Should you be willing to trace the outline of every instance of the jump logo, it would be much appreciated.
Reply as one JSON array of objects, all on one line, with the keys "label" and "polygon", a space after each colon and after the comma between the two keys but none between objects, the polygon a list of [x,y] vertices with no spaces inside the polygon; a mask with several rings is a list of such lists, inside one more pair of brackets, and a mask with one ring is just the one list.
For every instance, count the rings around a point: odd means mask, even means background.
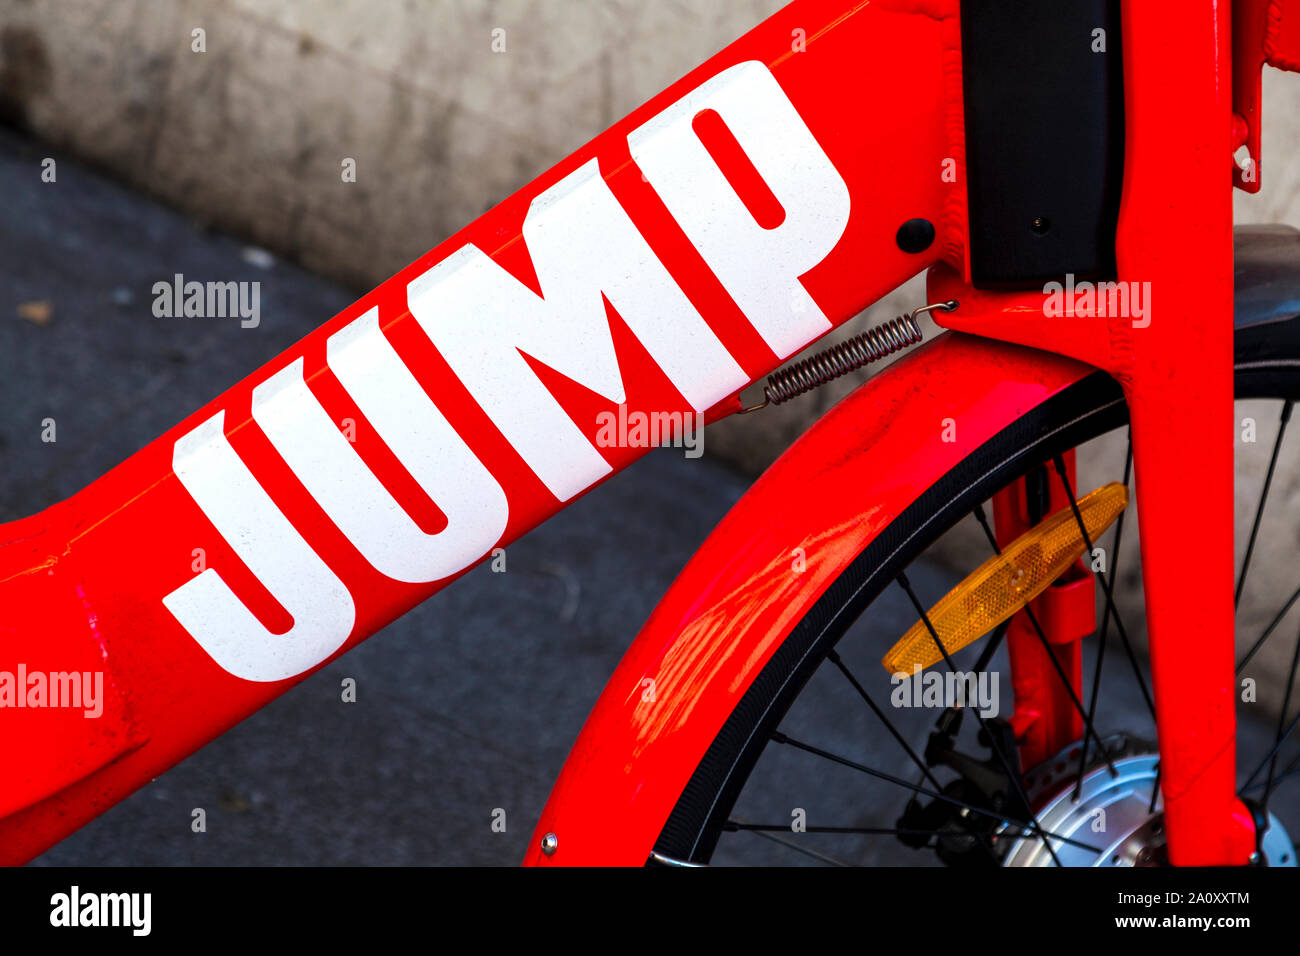
[{"label": "jump logo", "polygon": [[[462,246],[407,285],[408,307],[416,322],[530,469],[559,500],[567,501],[609,473],[610,466],[531,370],[521,351],[618,404],[626,397],[601,294],[698,413],[746,386],[748,377],[686,296],[611,191],[594,158],[533,199],[521,230],[543,294],[538,296],[472,244]],[[831,328],[830,322],[799,281],[834,249],[849,222],[849,189],[765,64],[750,60],[714,76],[628,135],[631,156],[692,244],[769,347],[782,359]],[[377,306],[328,338],[328,366],[403,466],[445,514],[448,525],[436,535],[423,532],[364,463],[307,387],[301,357],[254,388],[251,415],[270,442],[335,525],[379,572],[400,582],[429,583],[455,574],[490,552],[506,528],[510,510],[503,488],[434,404],[382,332]],[[348,639],[356,619],[354,598],[345,584],[297,531],[228,442],[221,410],[175,442],[172,469],[207,518],[294,620],[281,636],[267,631],[211,566],[163,598],[166,607],[221,668],[242,679],[266,682],[293,677],[323,662]],[[695,117],[715,110],[787,214],[778,227],[765,228],[756,222],[692,127]]]}]

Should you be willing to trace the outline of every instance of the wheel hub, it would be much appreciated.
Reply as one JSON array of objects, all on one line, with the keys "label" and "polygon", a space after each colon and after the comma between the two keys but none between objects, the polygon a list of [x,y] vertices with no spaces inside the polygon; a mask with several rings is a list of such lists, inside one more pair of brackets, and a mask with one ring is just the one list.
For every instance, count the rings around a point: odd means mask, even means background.
[{"label": "wheel hub", "polygon": [[[1167,864],[1162,798],[1154,792],[1158,784],[1158,756],[1150,746],[1117,734],[1103,741],[1112,756],[1114,772],[1104,759],[1095,760],[1079,781],[1077,775],[1079,744],[1028,774],[1025,786],[1043,831],[1053,834],[1052,849],[1062,866],[1104,867],[1155,866]],[[1296,867],[1295,848],[1278,818],[1270,814],[1268,827],[1261,840],[1262,861],[1271,866]],[[1030,833],[1014,836],[1004,859],[1005,866],[1056,866],[1043,840]]]}]

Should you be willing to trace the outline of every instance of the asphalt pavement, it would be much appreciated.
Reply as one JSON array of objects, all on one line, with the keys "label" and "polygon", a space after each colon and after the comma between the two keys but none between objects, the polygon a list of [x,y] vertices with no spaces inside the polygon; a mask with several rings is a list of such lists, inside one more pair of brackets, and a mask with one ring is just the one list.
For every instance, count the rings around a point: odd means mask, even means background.
[{"label": "asphalt pavement", "polygon": [[[605,680],[676,573],[746,487],[748,479],[707,458],[692,461],[664,448],[606,483],[509,549],[504,575],[484,565],[289,692],[38,859],[36,865],[201,864],[511,864],[520,860],[554,778]],[[43,145],[0,131],[0,522],[25,516],[75,492],[353,301],[355,294],[141,197]],[[816,820],[855,826],[892,826],[903,800],[792,753],[775,754],[737,809],[749,818],[788,821],[798,808]],[[844,686],[823,670],[790,717],[792,726],[892,773],[909,773],[907,757],[864,710],[845,720]],[[261,319],[256,328],[243,328],[238,320],[158,318],[152,313],[153,283],[176,275],[261,282]],[[876,604],[842,649],[856,668],[878,667],[879,647],[865,632],[897,636],[915,620],[900,594]],[[721,862],[816,862],[771,840],[740,834],[723,843]],[[871,862],[897,853],[891,837],[871,836],[849,850],[852,862]],[[952,583],[945,573],[926,564],[908,571],[919,591],[937,598]],[[1131,730],[1145,721],[1132,686],[1110,720]],[[900,723],[922,742],[933,711],[900,714]],[[41,442],[41,421],[56,419],[58,442]],[[356,703],[341,701],[341,681],[357,680]],[[1124,685],[1121,655],[1113,654],[1111,687]],[[56,158],[57,180],[42,182],[42,159]],[[207,832],[193,833],[190,813],[206,810]]]}]

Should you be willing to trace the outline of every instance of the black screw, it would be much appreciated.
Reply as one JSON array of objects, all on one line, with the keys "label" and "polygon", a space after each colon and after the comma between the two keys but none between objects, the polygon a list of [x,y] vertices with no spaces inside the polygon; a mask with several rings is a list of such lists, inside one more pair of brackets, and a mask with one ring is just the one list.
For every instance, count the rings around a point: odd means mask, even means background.
[{"label": "black screw", "polygon": [[919,253],[927,249],[933,244],[936,234],[935,227],[929,220],[922,218],[914,218],[903,223],[899,228],[896,235],[896,241],[899,248],[905,252],[914,254]]}]

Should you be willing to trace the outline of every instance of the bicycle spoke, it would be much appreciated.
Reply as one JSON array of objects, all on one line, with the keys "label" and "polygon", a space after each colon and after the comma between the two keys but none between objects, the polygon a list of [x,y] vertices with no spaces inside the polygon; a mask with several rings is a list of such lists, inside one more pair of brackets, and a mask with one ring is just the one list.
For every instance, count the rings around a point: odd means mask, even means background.
[{"label": "bicycle spoke", "polygon": [[[1076,711],[1084,723],[1084,738],[1085,746],[1089,736],[1094,739],[1105,758],[1112,777],[1119,775],[1112,759],[1095,730],[1090,716],[1085,710],[1072,684],[1061,665],[1036,616],[1029,604],[1024,602],[1022,609],[1030,623],[1057,675],[1069,696]],[[975,515],[995,553],[1002,555],[982,504],[976,506]]]},{"label": "bicycle spoke", "polygon": [[792,850],[833,866],[849,868],[855,866],[808,847],[801,846],[793,841],[779,836],[771,832],[760,830],[754,830],[755,835],[769,840]]},{"label": "bicycle spoke", "polygon": [[[1275,778],[1274,785],[1275,790],[1284,781],[1300,775],[1300,754],[1297,754]],[[1251,785],[1249,779],[1247,785],[1243,786],[1239,792],[1243,795],[1251,791],[1261,789],[1266,785],[1264,781]],[[1300,713],[1293,720],[1293,725],[1300,721]],[[1255,771],[1256,775],[1263,765],[1262,760]]]},{"label": "bicycle spoke", "polygon": [[1268,820],[1268,807],[1276,775],[1277,751],[1294,728],[1295,722],[1284,733],[1284,726],[1289,710],[1298,667],[1300,667],[1300,633],[1297,637],[1282,707],[1279,713],[1275,745],[1269,760],[1269,769],[1264,793],[1261,802],[1262,811],[1264,819]]},{"label": "bicycle spoke", "polygon": [[[1282,747],[1300,723],[1300,713],[1297,713],[1285,730],[1280,733],[1272,748],[1261,758],[1246,780],[1241,790],[1254,789],[1252,785],[1255,779],[1267,764],[1275,760],[1276,756]],[[1288,773],[1296,767],[1300,757],[1296,757],[1284,770],[1283,774]]]},{"label": "bicycle spoke", "polygon": [[[888,827],[821,826],[809,825],[798,832],[817,833],[828,833],[858,835],[930,836],[938,836],[941,831],[923,829]],[[723,825],[723,829],[735,832],[747,831],[756,832],[791,832],[791,824],[755,824],[729,820]]]},{"label": "bicycle spoke", "polygon": [[826,657],[837,667],[876,716],[884,723],[886,728],[920,770],[925,778],[937,789],[942,786],[933,775],[928,766],[909,744],[884,712],[850,671],[838,653],[833,648]]},{"label": "bicycle spoke", "polygon": [[1238,606],[1245,583],[1266,502],[1267,501],[1282,443],[1292,411],[1293,401],[1289,399],[1284,402],[1281,413],[1278,432],[1273,446],[1260,497],[1257,507],[1234,594],[1234,607]]},{"label": "bicycle spoke", "polygon": [[1300,588],[1297,588],[1282,608],[1275,616],[1262,634],[1253,644],[1247,653],[1236,667],[1235,674],[1239,674],[1250,661],[1281,622],[1291,608],[1300,597]]},{"label": "bicycle spoke", "polygon": [[773,742],[788,745],[873,777],[887,781],[924,796],[935,799],[999,822],[1007,822],[1036,833],[1046,842],[1047,838],[1100,853],[1101,848],[1089,845],[1068,837],[1046,831],[1035,821],[1031,822],[1019,820],[1006,814],[989,811],[943,793],[937,792],[882,771],[877,770],[842,756],[803,742],[777,731],[770,738]]},{"label": "bicycle spoke", "polygon": [[977,674],[987,671],[993,657],[1000,646],[1009,628],[1009,621],[1004,621],[995,627],[990,638],[976,662],[974,670]]},{"label": "bicycle spoke", "polygon": [[1298,755],[1292,759],[1284,770],[1284,774],[1290,774],[1294,772],[1300,771],[1300,754],[1296,754]]},{"label": "bicycle spoke", "polygon": [[[1098,647],[1088,713],[1088,721],[1095,720],[1098,703],[1110,623],[1110,616],[1104,613],[1102,624],[1098,637]],[[1127,508],[1118,515],[1112,542],[1112,559],[1107,573],[1112,591],[1115,583]],[[1088,756],[1088,741],[1085,737],[1082,743],[1074,793],[1076,800],[1081,792]],[[1130,486],[1133,457],[1131,428],[1128,436],[1123,475],[1123,484],[1126,489]]]},{"label": "bicycle spoke", "polygon": [[[1032,809],[1031,805],[1020,781],[1018,772],[1012,767],[1009,759],[997,742],[997,737],[988,729],[986,721],[977,709],[969,709],[971,713],[985,732],[990,748],[997,756],[1002,765],[1008,781],[1014,788],[1023,806],[1029,809],[1034,828],[1041,833],[1042,829]],[[909,597],[951,672],[958,671],[947,650],[930,620],[927,612],[912,589],[905,573],[900,572],[897,581]],[[1057,867],[1061,864],[1050,842],[1044,839],[1044,844]]]},{"label": "bicycle spoke", "polygon": [[[924,778],[929,780],[936,790],[941,789],[941,784],[933,775],[925,761],[920,757],[896,728],[893,723],[851,672],[836,650],[831,649],[826,657],[836,666],[866,703],[872,711],[885,725],[889,732],[905,751],[914,764],[921,770]],[[992,859],[997,860],[990,844],[971,828],[971,835],[978,840]]]},{"label": "bicycle spoke", "polygon": [[[1155,710],[1153,700],[1122,619],[1115,604],[1113,588],[1105,575],[1097,575],[1106,598],[1104,620],[1113,619],[1149,712],[1155,721]],[[1093,543],[1084,523],[1061,455],[1056,455],[1053,460],[1057,472],[1089,554],[1093,552]]]},{"label": "bicycle spoke", "polygon": [[[1290,768],[1278,774],[1273,783],[1274,790],[1279,789],[1282,783],[1290,779],[1300,776],[1300,765],[1293,764]],[[1261,781],[1250,786],[1243,787],[1239,792],[1243,796],[1255,790],[1259,790],[1265,788],[1265,782]]]},{"label": "bicycle spoke", "polygon": [[[826,833],[850,835],[920,836],[935,837],[951,835],[950,831],[930,829],[890,827],[836,826],[808,825],[799,832],[816,833]],[[778,833],[791,831],[791,827],[789,823],[769,824],[755,824],[732,819],[722,825],[722,830],[730,832],[759,832]],[[1017,838],[1022,837],[1030,831],[1025,830],[1009,831],[1005,835]],[[932,845],[927,845],[924,849],[934,849]]]}]

